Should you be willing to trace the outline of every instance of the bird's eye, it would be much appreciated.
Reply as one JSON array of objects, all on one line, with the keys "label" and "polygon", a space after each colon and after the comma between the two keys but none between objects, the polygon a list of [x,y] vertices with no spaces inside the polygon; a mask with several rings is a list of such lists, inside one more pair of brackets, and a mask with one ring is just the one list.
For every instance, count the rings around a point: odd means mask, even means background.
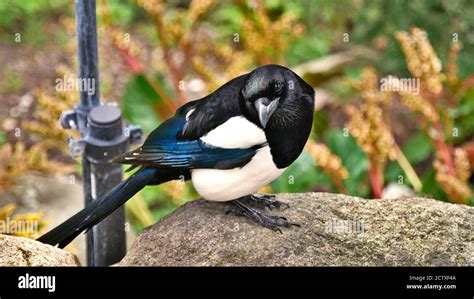
[{"label": "bird's eye", "polygon": [[283,83],[279,81],[278,81],[274,83],[274,91],[276,94],[280,94],[282,90],[283,86]]}]

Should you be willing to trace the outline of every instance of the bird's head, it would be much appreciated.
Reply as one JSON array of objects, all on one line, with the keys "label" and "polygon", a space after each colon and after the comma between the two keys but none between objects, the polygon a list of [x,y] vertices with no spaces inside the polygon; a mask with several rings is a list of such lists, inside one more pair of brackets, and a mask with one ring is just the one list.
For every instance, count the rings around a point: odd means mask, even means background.
[{"label": "bird's head", "polygon": [[240,103],[244,113],[248,119],[264,129],[268,127],[281,127],[287,122],[291,122],[292,115],[296,113],[301,109],[313,109],[314,103],[314,89],[291,70],[282,66],[276,65],[266,65],[256,69],[249,74],[241,91]]}]

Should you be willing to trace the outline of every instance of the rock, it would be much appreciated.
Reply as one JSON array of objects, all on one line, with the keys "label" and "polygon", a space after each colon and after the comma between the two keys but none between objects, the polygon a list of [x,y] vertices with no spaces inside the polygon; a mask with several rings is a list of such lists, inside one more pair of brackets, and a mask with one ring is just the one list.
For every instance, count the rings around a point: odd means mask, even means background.
[{"label": "rock", "polygon": [[[55,178],[37,175],[27,175],[20,178],[17,185],[13,188],[0,194],[0,207],[10,203],[15,203],[17,207],[16,213],[31,213],[43,211],[48,224],[46,228],[41,233],[45,233],[61,223],[83,208],[84,204],[83,193],[81,184],[74,176],[70,177]],[[86,251],[85,234],[80,234],[66,249],[77,256],[81,264],[85,264],[86,260],[85,251]]]},{"label": "rock", "polygon": [[[16,213],[31,213],[43,211],[48,224],[46,228],[41,233],[45,233],[63,222],[79,211],[84,208],[84,203],[82,182],[77,180],[74,176],[60,177],[49,177],[38,175],[27,175],[20,178],[17,185],[13,188],[0,194],[0,207],[10,203],[15,203],[17,207]],[[86,265],[86,242],[85,234],[80,234],[74,241],[65,248],[76,256],[82,265]],[[128,229],[127,233],[127,245],[131,244],[135,238],[135,233]]]},{"label": "rock", "polygon": [[71,253],[61,249],[35,241],[31,239],[0,234],[0,266],[79,266],[78,262],[75,256]]},{"label": "rock", "polygon": [[445,266],[474,265],[474,240],[472,232],[474,217],[474,208],[423,198],[410,198],[390,200],[368,200],[343,195],[323,193],[279,194],[276,199],[290,203],[292,208],[276,213],[302,225],[301,228],[284,229],[282,234],[259,226],[248,219],[224,214],[226,204],[201,200],[189,202],[141,233],[119,265],[126,266]]}]

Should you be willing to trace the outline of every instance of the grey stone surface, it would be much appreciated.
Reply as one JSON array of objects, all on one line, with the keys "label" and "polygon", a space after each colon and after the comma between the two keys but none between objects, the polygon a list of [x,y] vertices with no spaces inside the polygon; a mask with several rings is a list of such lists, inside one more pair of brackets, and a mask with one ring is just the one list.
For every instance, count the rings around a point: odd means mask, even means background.
[{"label": "grey stone surface", "polygon": [[4,235],[0,234],[0,266],[78,266],[78,260],[73,254],[67,251],[26,238]]},{"label": "grey stone surface", "polygon": [[260,227],[248,219],[224,214],[226,204],[199,200],[186,204],[154,225],[144,230],[134,243],[124,259],[118,264],[124,266],[317,266],[427,266],[474,265],[474,240],[472,231],[474,219],[474,208],[423,198],[410,198],[390,200],[368,200],[343,195],[323,193],[279,194],[276,199],[290,203],[292,208],[282,211],[265,212],[278,214],[302,225],[301,228],[284,229],[282,234]]},{"label": "grey stone surface", "polygon": [[[70,177],[55,178],[37,175],[28,175],[21,178],[16,186],[10,190],[0,194],[0,207],[10,203],[15,203],[18,208],[17,213],[44,212],[45,218],[48,224],[43,233],[45,233],[69,218],[83,208],[84,204],[82,182],[78,180],[72,181]],[[65,248],[68,251],[72,252],[79,260],[82,266],[86,264],[86,249],[85,234],[80,234],[72,243]],[[131,231],[127,231],[127,245],[129,246],[135,238],[135,234]]]},{"label": "grey stone surface", "polygon": [[[18,206],[16,213],[32,213],[40,211],[44,213],[44,217],[47,221],[47,225],[43,233],[48,231],[58,225],[83,208],[83,194],[81,182],[75,179],[75,182],[70,181],[69,177],[56,178],[37,175],[28,175],[20,178],[16,186],[0,195],[0,207],[10,203],[14,203]],[[85,235],[83,233],[65,248],[75,254],[83,266],[85,263]]]}]

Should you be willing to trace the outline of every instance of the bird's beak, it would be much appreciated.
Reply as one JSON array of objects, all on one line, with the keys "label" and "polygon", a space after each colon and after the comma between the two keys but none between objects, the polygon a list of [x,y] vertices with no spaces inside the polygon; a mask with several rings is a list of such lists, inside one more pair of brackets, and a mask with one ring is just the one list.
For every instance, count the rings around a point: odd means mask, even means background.
[{"label": "bird's beak", "polygon": [[263,128],[265,128],[271,116],[276,109],[278,105],[279,101],[279,98],[276,99],[272,101],[270,101],[266,98],[260,98],[255,102],[255,106],[258,112],[259,119],[261,124]]}]

